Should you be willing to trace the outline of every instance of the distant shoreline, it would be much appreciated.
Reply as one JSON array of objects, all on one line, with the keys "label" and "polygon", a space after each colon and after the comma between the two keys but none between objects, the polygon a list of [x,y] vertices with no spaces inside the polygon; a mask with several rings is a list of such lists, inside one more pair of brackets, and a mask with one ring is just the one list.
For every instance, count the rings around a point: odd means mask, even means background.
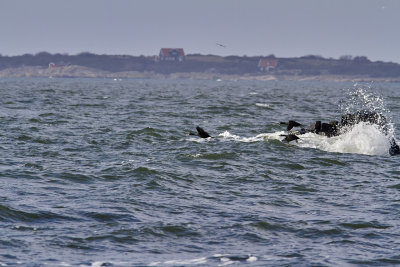
[{"label": "distant shoreline", "polygon": [[15,68],[7,68],[0,71],[0,78],[82,78],[98,78],[121,79],[185,79],[208,80],[227,80],[231,81],[242,80],[273,81],[320,81],[343,82],[400,82],[400,77],[371,77],[364,75],[333,75],[329,74],[323,75],[299,75],[265,74],[245,74],[241,75],[235,74],[224,74],[201,72],[180,72],[167,74],[163,74],[152,72],[127,71],[121,72],[110,72],[81,66],[72,65],[53,69],[37,66],[23,66]]},{"label": "distant shoreline", "polygon": [[[305,81],[313,80],[330,81],[379,81],[400,82],[400,64],[391,62],[371,61],[366,57],[360,56],[355,57],[349,56],[344,56],[337,59],[329,58],[313,55],[295,58],[280,58],[273,55],[248,57],[244,56],[225,56],[193,54],[184,55],[183,52],[165,58],[162,53],[158,56],[105,55],[98,55],[86,52],[77,55],[59,54],[53,54],[42,52],[34,55],[26,54],[19,56],[0,56],[0,77],[31,77],[102,78],[133,79],[137,78],[168,79],[241,80],[282,80]],[[170,52],[177,52],[173,48]]]}]

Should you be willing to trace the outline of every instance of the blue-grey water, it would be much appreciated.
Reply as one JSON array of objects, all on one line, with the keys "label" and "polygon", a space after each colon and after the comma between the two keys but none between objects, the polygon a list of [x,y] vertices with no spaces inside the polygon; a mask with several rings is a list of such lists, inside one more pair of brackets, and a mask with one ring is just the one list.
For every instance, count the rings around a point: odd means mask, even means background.
[{"label": "blue-grey water", "polygon": [[[286,130],[276,122],[293,119],[307,125],[316,120],[327,121],[340,118],[341,113],[361,108],[382,111],[393,125],[393,135],[398,137],[400,121],[400,83],[376,83],[364,84],[324,82],[157,80],[58,79],[1,79],[0,87],[0,266],[222,266],[229,265],[252,266],[338,266],[371,265],[376,266],[400,264],[400,157],[388,156],[385,138],[370,125],[361,125],[345,136],[330,139],[308,133],[297,142],[283,143],[280,136]],[[199,124],[214,137],[204,140],[187,134]]]}]

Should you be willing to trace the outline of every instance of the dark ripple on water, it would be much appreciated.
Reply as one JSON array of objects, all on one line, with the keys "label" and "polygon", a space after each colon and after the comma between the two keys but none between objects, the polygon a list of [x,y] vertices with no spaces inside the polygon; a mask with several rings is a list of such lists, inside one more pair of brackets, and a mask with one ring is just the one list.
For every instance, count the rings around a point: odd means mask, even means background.
[{"label": "dark ripple on water", "polygon": [[[338,116],[338,103],[345,88],[352,88],[353,84],[313,82],[234,82],[129,80],[125,81],[58,79],[8,79],[0,81],[2,100],[0,111],[0,150],[2,154],[0,168],[0,221],[2,233],[0,240],[0,264],[5,265],[34,265],[133,266],[250,265],[254,266],[301,265],[335,266],[340,265],[386,265],[399,264],[399,221],[400,195],[398,159],[385,156],[335,153],[283,143],[275,139],[256,137],[260,134],[279,132],[276,122],[291,118],[305,122]],[[386,99],[388,107],[398,97],[398,84],[377,85]],[[197,125],[205,127],[212,135],[212,139],[200,139],[186,134]],[[395,126],[400,120],[400,115],[393,111],[391,115]]]}]

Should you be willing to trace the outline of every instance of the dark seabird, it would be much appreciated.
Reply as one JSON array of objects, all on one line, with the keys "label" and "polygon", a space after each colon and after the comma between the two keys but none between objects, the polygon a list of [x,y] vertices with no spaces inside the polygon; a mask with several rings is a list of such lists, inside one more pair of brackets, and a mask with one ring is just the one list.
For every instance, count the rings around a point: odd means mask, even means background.
[{"label": "dark seabird", "polygon": [[211,137],[204,129],[198,126],[196,127],[197,133],[190,132],[189,135],[194,135],[198,136],[202,138],[206,138]]},{"label": "dark seabird", "polygon": [[279,124],[287,125],[287,131],[289,131],[294,127],[302,126],[301,125],[301,124],[293,120],[289,120],[288,122],[280,122]]},{"label": "dark seabird", "polygon": [[296,143],[298,139],[300,139],[299,137],[293,134],[289,134],[287,135],[282,135],[280,136],[285,136],[285,137],[282,141],[288,142],[288,143],[292,141],[296,140]]},{"label": "dark seabird", "polygon": [[396,155],[400,155],[400,148],[397,144],[394,138],[392,138],[390,142],[391,146],[389,150],[389,154],[392,156]]}]

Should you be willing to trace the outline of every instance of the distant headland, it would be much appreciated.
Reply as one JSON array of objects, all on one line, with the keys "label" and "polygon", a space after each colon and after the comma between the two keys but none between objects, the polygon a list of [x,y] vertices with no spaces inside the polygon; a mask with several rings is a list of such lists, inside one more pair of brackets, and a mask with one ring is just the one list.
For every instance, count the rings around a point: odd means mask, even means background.
[{"label": "distant headland", "polygon": [[343,56],[338,59],[326,58],[315,55],[311,55],[294,58],[280,58],[273,55],[263,56],[228,56],[224,57],[215,55],[185,54],[183,48],[162,48],[157,56],[105,55],[94,54],[86,52],[75,55],[61,54],[52,54],[45,52],[41,52],[34,55],[28,54],[17,56],[0,56],[0,77],[61,77],[76,78],[81,77],[104,78],[161,78],[210,79],[237,80],[242,79],[267,80],[321,80],[344,81],[400,81],[400,64],[389,62],[371,61],[366,57]]}]

